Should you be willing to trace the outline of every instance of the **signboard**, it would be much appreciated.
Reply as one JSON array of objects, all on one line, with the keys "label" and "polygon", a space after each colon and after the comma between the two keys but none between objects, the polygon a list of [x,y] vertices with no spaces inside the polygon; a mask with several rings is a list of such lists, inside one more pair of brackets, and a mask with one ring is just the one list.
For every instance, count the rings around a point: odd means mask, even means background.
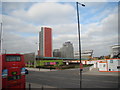
[{"label": "signboard", "polygon": [[56,62],[50,62],[50,65],[56,65]]},{"label": "signboard", "polygon": [[84,64],[80,63],[80,68],[81,72],[83,69],[83,65]]},{"label": "signboard", "polygon": [[46,62],[43,64],[48,65],[55,65],[59,62]]}]

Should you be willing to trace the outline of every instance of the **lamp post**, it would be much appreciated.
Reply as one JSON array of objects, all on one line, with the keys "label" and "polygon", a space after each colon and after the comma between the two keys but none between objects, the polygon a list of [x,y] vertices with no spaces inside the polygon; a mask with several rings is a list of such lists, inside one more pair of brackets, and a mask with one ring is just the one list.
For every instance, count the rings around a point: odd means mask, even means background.
[{"label": "lamp post", "polygon": [[[35,69],[37,65],[36,57],[35,53],[34,55],[34,65]],[[40,44],[36,42],[35,44],[38,45],[36,44]]]},{"label": "lamp post", "polygon": [[[76,2],[77,10],[77,14],[78,26],[78,30],[79,42],[79,56],[80,62],[80,66],[81,67],[82,64],[81,59],[81,47],[80,34],[80,23],[79,18],[80,20],[79,15],[79,10],[78,5],[83,5],[81,6],[85,7],[85,5],[78,2]],[[80,67],[80,83],[80,88],[82,88],[82,70]]]},{"label": "lamp post", "polygon": [[[37,61],[35,57],[34,62],[34,67],[38,66],[37,65]],[[38,49],[37,50],[39,49],[39,44],[41,43],[37,42],[34,44],[38,45]],[[37,52],[38,54],[39,57],[39,51]],[[40,72],[40,67],[39,70]]]},{"label": "lamp post", "polygon": [[1,26],[0,37],[0,54],[2,54],[2,36],[3,32],[2,28],[2,24],[1,22]]},{"label": "lamp post", "polygon": [[4,52],[6,55],[7,50],[6,49],[2,49],[6,52]]},{"label": "lamp post", "polygon": [[[2,22],[1,24],[0,37],[0,77],[2,77],[2,36],[3,32],[2,27]],[[2,78],[0,78],[0,89],[2,90]]]}]

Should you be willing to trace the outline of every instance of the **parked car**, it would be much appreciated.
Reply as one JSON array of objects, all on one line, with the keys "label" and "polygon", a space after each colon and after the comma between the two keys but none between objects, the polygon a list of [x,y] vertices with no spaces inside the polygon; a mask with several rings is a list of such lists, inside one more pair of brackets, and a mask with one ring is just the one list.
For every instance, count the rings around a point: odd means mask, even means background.
[{"label": "parked car", "polygon": [[120,69],[120,66],[117,66],[117,69]]}]

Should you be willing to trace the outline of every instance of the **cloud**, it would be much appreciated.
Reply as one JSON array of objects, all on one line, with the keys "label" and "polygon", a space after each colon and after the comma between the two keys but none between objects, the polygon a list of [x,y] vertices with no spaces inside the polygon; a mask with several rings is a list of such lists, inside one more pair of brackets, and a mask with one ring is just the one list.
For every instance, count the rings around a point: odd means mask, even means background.
[{"label": "cloud", "polygon": [[0,22],[2,22],[2,15],[0,13]]},{"label": "cloud", "polygon": [[27,11],[23,9],[11,12],[11,16],[17,17],[23,19],[27,21],[33,22],[37,24],[40,23],[38,24],[47,25],[45,24],[49,25],[63,23],[72,23],[74,20],[75,12],[76,14],[74,7],[68,4],[51,3],[50,3],[35,3],[35,4],[31,6],[32,7],[27,10]]},{"label": "cloud", "polygon": [[25,22],[18,18],[13,17],[5,15],[2,15],[3,19],[2,17],[3,29],[3,49],[6,49],[7,51],[7,53],[13,52],[16,53],[22,53],[35,52],[37,51],[37,47],[36,42],[38,42],[38,33],[40,29],[41,28],[32,24],[29,24]]},{"label": "cloud", "polygon": [[34,33],[34,34],[38,33],[39,29],[40,28],[32,24],[27,23],[22,20],[18,18],[13,17],[5,15],[2,15],[3,28],[5,32],[14,32],[12,31],[16,32],[20,32],[29,33]]},{"label": "cloud", "polygon": [[118,2],[120,0],[68,0],[70,1],[66,0],[5,0],[2,2]]},{"label": "cloud", "polygon": [[[11,11],[18,10],[22,7],[23,8],[25,8],[27,4],[28,3],[22,2],[2,2],[2,10],[4,14],[9,14]],[[7,6],[7,7],[6,8],[6,6]]]},{"label": "cloud", "polygon": [[32,1],[34,0],[2,0],[2,2],[27,2]]},{"label": "cloud", "polygon": [[[85,24],[82,25],[81,30],[82,34],[81,35],[81,39],[82,49],[84,50],[89,49],[93,49],[94,51],[94,55],[96,56],[101,55],[105,55],[110,54],[110,53],[111,48],[109,47],[118,43],[118,21],[117,14],[109,14],[111,15],[107,15],[109,16],[105,18],[100,22],[88,24],[85,25]],[[74,50],[77,51],[78,51],[78,39],[77,24],[64,24],[62,25],[57,25],[54,27],[52,28],[56,30],[53,31],[54,34],[52,35],[55,35],[53,39],[54,41],[53,40],[54,46],[54,48],[58,48],[62,47],[62,44],[67,41],[68,41],[68,40],[72,42],[74,46]]]},{"label": "cloud", "polygon": [[85,3],[86,7],[84,9],[80,9],[81,13],[80,12],[81,16],[81,22],[85,24],[93,23],[101,21],[103,19],[109,15],[109,14],[118,13],[118,6],[117,8],[118,4],[117,2],[108,2],[110,3],[106,2],[87,2]]},{"label": "cloud", "polygon": [[3,44],[3,51],[4,49],[7,50],[7,53],[23,53],[36,52],[37,50],[37,45],[35,44],[37,41],[37,37],[36,36],[34,37],[23,37],[20,35],[18,35],[14,33],[4,33]]}]

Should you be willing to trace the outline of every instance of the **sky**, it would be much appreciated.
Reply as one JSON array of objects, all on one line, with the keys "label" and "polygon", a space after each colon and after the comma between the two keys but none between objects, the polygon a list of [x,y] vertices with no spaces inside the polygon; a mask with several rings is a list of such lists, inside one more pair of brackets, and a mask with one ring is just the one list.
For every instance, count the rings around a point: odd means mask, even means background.
[{"label": "sky", "polygon": [[[42,1],[42,0],[38,2],[38,0],[25,0],[20,2],[17,0],[6,0],[0,4],[0,21],[2,22],[3,26],[3,52],[7,51],[7,53],[27,53],[36,52],[37,54],[39,40],[38,36],[40,31],[40,28],[43,26],[51,27],[52,28],[53,42],[53,50],[61,48],[63,43],[69,41],[73,44],[74,48],[74,52],[78,52],[78,32],[77,25],[76,2],[73,0],[69,2],[65,0],[61,1],[62,0],[51,0],[53,1],[46,0]],[[117,0],[111,0],[111,2],[108,2],[108,0],[103,0],[95,2],[95,0],[91,0],[91,2],[87,0],[79,0],[79,2],[85,4],[85,8],[80,5],[79,6],[80,19],[81,41],[82,50],[93,50],[94,52],[93,56],[98,56],[107,55],[111,54],[111,46],[119,44],[118,43],[118,4]]]}]

